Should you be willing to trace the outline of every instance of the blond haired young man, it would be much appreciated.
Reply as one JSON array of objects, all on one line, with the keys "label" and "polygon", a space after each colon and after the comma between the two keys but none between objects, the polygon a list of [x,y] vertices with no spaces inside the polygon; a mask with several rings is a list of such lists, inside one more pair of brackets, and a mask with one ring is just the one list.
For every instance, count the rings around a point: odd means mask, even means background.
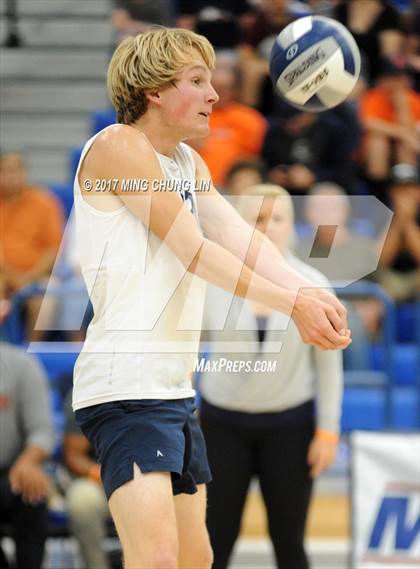
[{"label": "blond haired young man", "polygon": [[350,341],[344,307],[331,295],[305,287],[312,287],[285,264],[272,243],[246,223],[208,183],[209,174],[203,160],[182,141],[208,134],[208,117],[218,97],[210,82],[215,55],[207,39],[187,30],[159,28],[125,40],[117,49],[110,64],[108,78],[109,90],[120,124],[109,127],[88,141],[83,151],[75,181],[75,209],[82,271],[95,311],[75,371],[73,406],[80,426],[95,448],[109,505],[123,546],[125,568],[209,568],[213,560],[205,523],[205,484],[211,479],[203,439],[195,414],[194,395],[190,380],[199,343],[205,281],[291,315],[304,341],[328,349],[346,348]]}]

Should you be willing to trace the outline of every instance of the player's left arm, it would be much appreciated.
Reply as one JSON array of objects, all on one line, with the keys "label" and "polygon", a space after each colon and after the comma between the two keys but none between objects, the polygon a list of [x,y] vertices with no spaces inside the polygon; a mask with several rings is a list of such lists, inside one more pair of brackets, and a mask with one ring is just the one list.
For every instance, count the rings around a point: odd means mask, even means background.
[{"label": "player's left arm", "polygon": [[[336,309],[342,320],[344,329],[347,329],[346,309],[332,294],[322,291],[312,283],[304,278],[293,269],[289,265],[273,243],[262,233],[248,224],[235,209],[217,190],[212,183],[207,191],[207,186],[203,181],[211,180],[211,175],[204,161],[197,153],[193,151],[196,163],[197,185],[198,189],[196,193],[198,205],[200,224],[207,238],[219,244],[234,254],[259,275],[284,288],[297,291],[302,288],[306,288],[305,293],[312,294],[331,305]],[[201,190],[206,187],[206,191]]]},{"label": "player's left arm", "polygon": [[203,159],[194,151],[197,168],[197,189],[196,194],[198,205],[200,224],[207,238],[219,244],[243,260],[245,264],[259,274],[285,288],[297,290],[302,287],[310,287],[311,283],[304,279],[288,265],[273,243],[261,232],[247,223],[235,209],[217,190],[212,183],[208,186],[206,181],[211,180],[210,173]]}]

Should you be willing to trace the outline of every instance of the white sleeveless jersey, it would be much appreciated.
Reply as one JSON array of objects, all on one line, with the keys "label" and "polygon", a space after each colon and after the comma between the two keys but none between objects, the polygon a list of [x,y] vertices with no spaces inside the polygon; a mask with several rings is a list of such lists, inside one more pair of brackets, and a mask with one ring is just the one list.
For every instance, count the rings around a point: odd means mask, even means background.
[{"label": "white sleeveless jersey", "polygon": [[[86,143],[81,156],[74,184],[74,201],[77,237],[81,269],[94,310],[94,316],[88,328],[85,342],[76,363],[74,373],[73,404],[74,410],[109,401],[148,398],[169,399],[194,397],[191,380],[199,344],[206,283],[198,277],[187,272],[182,264],[167,246],[124,206],[112,212],[99,211],[83,199],[78,181],[80,167],[97,134]],[[182,143],[177,146],[173,159],[156,153],[168,183],[165,191],[176,191],[186,202],[197,219],[195,188],[195,164],[191,149]]]}]

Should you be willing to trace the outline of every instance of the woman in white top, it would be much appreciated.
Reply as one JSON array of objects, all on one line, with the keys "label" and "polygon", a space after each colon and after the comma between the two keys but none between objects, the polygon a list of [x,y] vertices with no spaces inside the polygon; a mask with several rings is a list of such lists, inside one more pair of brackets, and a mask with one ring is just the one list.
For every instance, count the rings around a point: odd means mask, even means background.
[{"label": "woman in white top", "polygon": [[344,309],[334,296],[316,289],[288,266],[268,239],[252,230],[210,183],[208,170],[201,158],[182,141],[208,135],[209,115],[218,98],[210,82],[215,55],[207,39],[187,30],[158,28],[122,42],[115,51],[108,72],[109,93],[121,124],[109,126],[85,144],[75,180],[75,211],[82,272],[94,310],[83,349],[75,366],[73,404],[79,425],[95,449],[109,505],[123,546],[125,568],[211,567],[211,551],[205,524],[205,484],[210,478],[203,439],[194,412],[194,393],[190,380],[199,342],[205,280],[291,315],[304,341],[329,349],[343,349],[351,342]]},{"label": "woman in white top", "polygon": [[[206,442],[213,480],[208,487],[208,528],[214,553],[214,568],[226,568],[239,531],[243,507],[252,476],[258,477],[267,512],[269,529],[279,569],[308,569],[308,562],[304,548],[304,532],[313,479],[334,461],[339,434],[343,378],[341,353],[323,350],[303,344],[295,325],[283,315],[260,303],[234,298],[221,331],[222,318],[231,300],[231,294],[209,285],[203,328],[206,332],[210,357],[200,381],[202,397],[201,423]],[[293,232],[293,205],[291,197],[284,189],[274,185],[258,185],[248,189],[240,200],[238,208],[247,221],[269,237],[293,268],[319,286],[330,288],[328,280],[320,273],[292,255],[289,248]],[[228,345],[232,353],[223,353]]]}]

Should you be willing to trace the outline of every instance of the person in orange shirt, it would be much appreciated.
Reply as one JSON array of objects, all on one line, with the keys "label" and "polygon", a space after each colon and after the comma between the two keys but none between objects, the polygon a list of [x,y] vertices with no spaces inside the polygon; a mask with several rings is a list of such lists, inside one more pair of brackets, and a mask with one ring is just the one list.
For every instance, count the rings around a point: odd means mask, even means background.
[{"label": "person in orange shirt", "polygon": [[192,145],[206,161],[215,185],[220,187],[223,183],[227,173],[234,163],[241,159],[259,156],[267,127],[267,122],[261,113],[247,106],[237,102],[237,92],[239,81],[239,73],[233,68],[225,66],[214,69],[212,82],[219,96],[219,101],[214,105],[212,113],[209,118],[210,132],[209,136],[203,140],[195,140]]},{"label": "person in orange shirt", "polygon": [[[31,283],[46,284],[54,263],[62,237],[64,222],[63,212],[56,198],[41,188],[28,185],[22,156],[17,153],[8,153],[0,156],[0,278],[3,282],[8,294],[14,294]],[[33,330],[42,300],[40,297],[33,297],[27,303],[27,335],[33,340],[42,339],[42,332]]]},{"label": "person in orange shirt", "polygon": [[368,177],[374,181],[385,181],[388,176],[392,163],[402,163],[415,165],[420,147],[418,135],[418,129],[420,125],[420,95],[410,88],[409,79],[403,67],[399,67],[391,61],[385,59],[375,88],[367,90],[362,97],[360,107],[360,115],[362,124],[366,130],[365,151],[366,169]]}]

